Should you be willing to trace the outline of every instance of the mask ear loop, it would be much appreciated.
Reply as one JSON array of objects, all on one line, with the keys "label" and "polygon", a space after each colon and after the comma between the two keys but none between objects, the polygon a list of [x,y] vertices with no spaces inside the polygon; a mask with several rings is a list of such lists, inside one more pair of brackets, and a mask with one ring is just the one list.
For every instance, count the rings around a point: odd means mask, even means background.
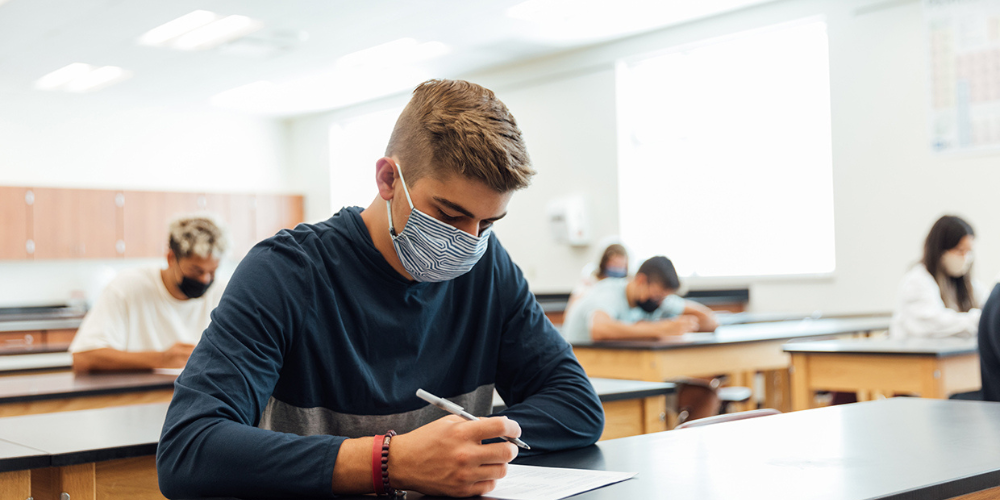
[{"label": "mask ear loop", "polygon": [[[405,180],[403,177],[399,163],[395,161],[396,167],[396,172],[398,172],[407,200],[412,212],[415,209],[408,191]],[[389,226],[390,233],[392,237],[397,237],[394,227],[391,210],[391,200],[386,200]]]}]

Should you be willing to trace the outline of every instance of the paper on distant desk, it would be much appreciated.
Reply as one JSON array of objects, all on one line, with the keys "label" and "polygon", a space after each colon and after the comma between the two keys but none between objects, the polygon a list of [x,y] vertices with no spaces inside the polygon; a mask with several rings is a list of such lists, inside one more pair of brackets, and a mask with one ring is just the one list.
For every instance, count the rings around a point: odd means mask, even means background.
[{"label": "paper on distant desk", "polygon": [[507,476],[497,482],[497,487],[484,497],[507,500],[557,500],[632,478],[638,473],[632,472],[620,472],[514,465],[508,465]]},{"label": "paper on distant desk", "polygon": [[152,372],[156,374],[173,375],[179,376],[182,372],[184,368],[155,368]]}]

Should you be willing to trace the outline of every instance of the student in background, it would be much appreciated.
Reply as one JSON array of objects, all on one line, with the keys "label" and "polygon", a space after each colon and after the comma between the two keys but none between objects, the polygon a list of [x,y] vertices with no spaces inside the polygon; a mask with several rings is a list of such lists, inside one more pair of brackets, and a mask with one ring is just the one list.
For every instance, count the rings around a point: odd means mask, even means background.
[{"label": "student in background", "polygon": [[597,283],[592,290],[567,311],[562,333],[571,343],[588,341],[617,340],[657,339],[699,331],[714,331],[718,325],[712,311],[703,305],[678,297],[675,293],[680,286],[680,282],[672,262],[664,256],[657,256],[643,262],[633,278],[608,278]]},{"label": "student in background", "polygon": [[[571,293],[567,305],[567,309],[588,292],[596,283],[607,278],[624,278],[628,276],[628,254],[626,248],[620,244],[611,244],[603,252],[596,269],[591,272],[586,272]],[[594,266],[591,262],[588,267]]]},{"label": "student in background", "polygon": [[960,217],[946,215],[937,220],[932,227],[925,241],[923,259],[905,274],[899,288],[897,302],[890,327],[890,335],[895,338],[937,338],[955,336],[968,337],[976,335],[981,312],[979,308],[985,299],[984,291],[971,280],[975,235],[973,228]]},{"label": "student in background", "polygon": [[[517,123],[504,104],[488,89],[465,81],[431,80],[418,86],[395,124],[384,156],[373,161],[378,194],[367,208],[347,207],[318,224],[303,224],[259,243],[240,264],[206,332],[177,383],[156,453],[160,490],[169,498],[236,497],[329,497],[333,495],[414,490],[428,495],[473,496],[491,491],[519,450],[499,437],[521,437],[535,453],[592,445],[601,436],[604,420],[601,403],[572,350],[546,318],[522,274],[490,228],[505,215],[513,192],[527,186],[533,172]],[[494,387],[509,407],[499,414],[472,422],[450,415],[415,396],[420,388],[453,401],[478,417],[491,415]]]},{"label": "student in background", "polygon": [[980,357],[982,388],[982,399],[986,401],[1000,402],[1000,276],[998,282],[994,287],[991,294],[984,304],[978,328],[978,342]]},{"label": "student in background", "polygon": [[215,273],[229,242],[221,226],[208,216],[189,216],[174,220],[169,227],[169,248],[166,255],[167,267],[163,270],[159,266],[125,270],[109,283],[83,321],[69,349],[73,354],[73,367],[75,371],[137,370],[159,368],[182,368],[210,321],[210,314],[219,302],[226,284],[215,282]]}]

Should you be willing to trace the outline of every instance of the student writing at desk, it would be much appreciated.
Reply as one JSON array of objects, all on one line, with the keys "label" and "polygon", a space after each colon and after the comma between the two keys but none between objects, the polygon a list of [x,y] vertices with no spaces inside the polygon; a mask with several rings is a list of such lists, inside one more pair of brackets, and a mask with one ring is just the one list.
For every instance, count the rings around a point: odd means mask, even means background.
[{"label": "student writing at desk", "polygon": [[656,256],[644,262],[631,279],[611,278],[598,282],[590,292],[568,310],[562,331],[564,336],[571,342],[610,340],[643,340],[656,339],[698,331],[714,331],[718,325],[713,312],[705,306],[679,297],[675,293],[680,286],[680,282],[672,262],[664,256]]},{"label": "student writing at desk", "polygon": [[221,298],[225,284],[215,282],[215,273],[228,245],[227,237],[220,225],[207,216],[187,216],[173,221],[169,227],[169,249],[166,255],[167,265],[165,269],[154,267],[125,270],[109,283],[83,321],[69,349],[73,354],[73,367],[76,372],[115,370],[135,370],[159,368],[182,368],[202,333],[210,322],[210,314]]},{"label": "student writing at desk", "polygon": [[[493,223],[505,216],[513,191],[526,187],[533,173],[517,123],[504,104],[486,88],[463,81],[429,81],[417,87],[394,127],[384,156],[374,163],[378,195],[368,208],[348,207],[317,224],[304,224],[259,243],[240,264],[187,368],[178,379],[158,447],[157,467],[161,490],[170,498],[217,496],[317,497],[411,489],[433,495],[470,496],[491,491],[519,449],[497,437],[522,438],[532,453],[584,446],[597,442],[603,428],[603,410],[591,384],[568,346],[545,316],[523,276],[491,230]],[[490,415],[494,386],[509,407],[497,417],[471,421],[452,416],[416,397],[417,388],[453,401],[475,416]]]},{"label": "student writing at desk", "polygon": [[971,279],[975,234],[971,225],[959,217],[946,215],[937,220],[932,227],[925,241],[923,259],[905,274],[899,288],[897,303],[890,325],[890,336],[897,338],[936,338],[956,336],[969,337],[976,335],[981,312],[980,307],[985,300],[988,292]]}]

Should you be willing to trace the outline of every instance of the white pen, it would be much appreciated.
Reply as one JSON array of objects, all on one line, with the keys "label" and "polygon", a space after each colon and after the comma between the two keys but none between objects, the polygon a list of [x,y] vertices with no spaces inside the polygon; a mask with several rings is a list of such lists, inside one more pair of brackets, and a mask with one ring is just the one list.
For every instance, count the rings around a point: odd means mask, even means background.
[{"label": "white pen", "polygon": [[[435,396],[421,389],[417,389],[416,395],[420,398],[437,407],[450,413],[464,418],[470,421],[478,421],[479,418],[465,411],[464,408],[446,399]],[[530,447],[518,438],[513,438],[502,436],[501,438],[523,449],[530,449]]]}]

